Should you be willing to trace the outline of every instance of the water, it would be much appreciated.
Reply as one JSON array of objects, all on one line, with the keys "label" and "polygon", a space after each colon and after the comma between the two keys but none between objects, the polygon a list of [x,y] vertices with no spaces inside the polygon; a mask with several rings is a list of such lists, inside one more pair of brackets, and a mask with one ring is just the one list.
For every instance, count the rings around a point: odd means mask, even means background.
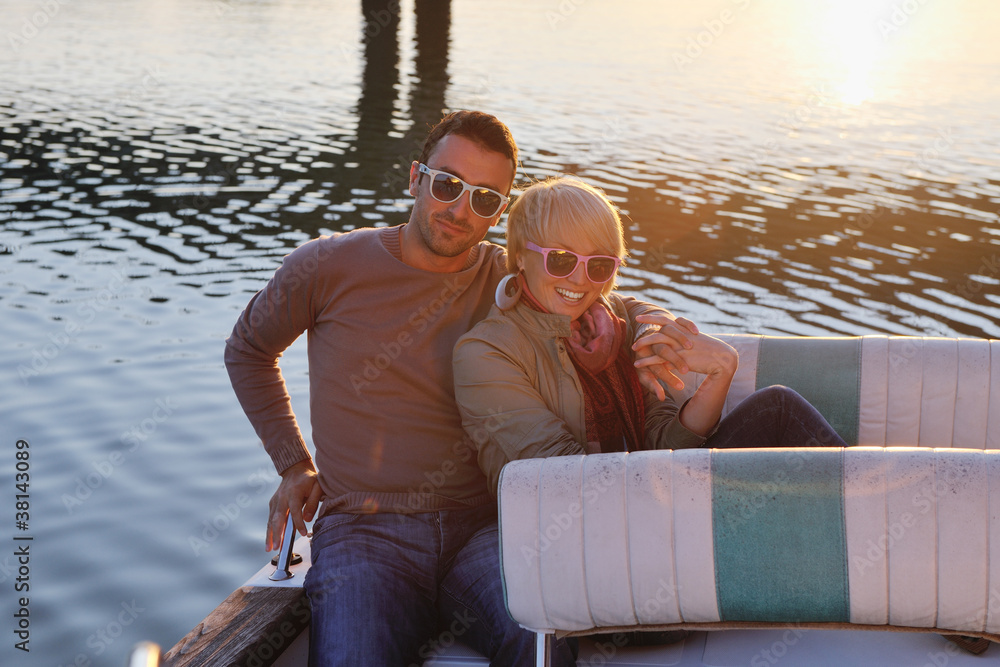
[{"label": "water", "polygon": [[[621,287],[696,320],[705,330],[805,334],[914,334],[1000,337],[1000,173],[996,129],[1000,124],[1000,49],[992,32],[1000,11],[990,0],[912,1],[561,2],[439,3],[416,17],[412,0],[397,14],[357,3],[208,0],[15,2],[0,4],[0,356],[4,470],[14,472],[17,439],[30,442],[29,528],[16,531],[13,476],[4,475],[4,535],[30,536],[30,591],[18,593],[12,538],[0,550],[3,626],[0,665],[120,665],[130,645],[145,638],[170,647],[263,563],[263,520],[277,477],[232,394],[221,358],[225,338],[242,307],[291,249],[315,235],[356,227],[402,223],[408,216],[405,169],[441,108],[481,108],[508,122],[522,150],[524,178],[571,172],[606,189],[629,217],[630,260]],[[299,419],[309,423],[304,340],[288,351],[282,363]],[[31,653],[16,652],[13,616],[19,596],[29,596]]]}]

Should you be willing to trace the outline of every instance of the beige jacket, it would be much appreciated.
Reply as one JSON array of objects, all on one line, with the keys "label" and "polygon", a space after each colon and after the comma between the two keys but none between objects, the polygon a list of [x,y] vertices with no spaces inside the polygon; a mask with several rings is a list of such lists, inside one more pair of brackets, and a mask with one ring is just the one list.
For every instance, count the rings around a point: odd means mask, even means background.
[{"label": "beige jacket", "polygon": [[[511,460],[585,454],[587,439],[582,386],[563,339],[571,335],[570,318],[564,315],[540,313],[520,302],[510,304],[508,298],[507,309],[494,305],[487,317],[458,340],[453,359],[456,397],[464,428],[476,446],[479,463],[495,496],[501,468]],[[685,429],[676,418],[679,408],[669,395],[662,403],[646,391],[645,449],[700,447],[706,439]],[[634,339],[636,323],[629,313],[640,302],[612,294],[606,301],[611,310],[626,322],[628,342]]]}]

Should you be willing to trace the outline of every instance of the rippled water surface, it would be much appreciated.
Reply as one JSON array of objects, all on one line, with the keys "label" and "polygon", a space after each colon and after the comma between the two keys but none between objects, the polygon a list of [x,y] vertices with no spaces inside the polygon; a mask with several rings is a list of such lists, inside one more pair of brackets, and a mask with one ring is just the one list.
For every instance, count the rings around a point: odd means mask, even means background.
[{"label": "rippled water surface", "polygon": [[[30,518],[26,531],[16,528],[13,476],[4,477],[3,554],[13,553],[11,535],[32,536],[29,597],[31,654],[14,651],[15,636],[5,629],[0,654],[3,665],[121,664],[129,645],[147,638],[169,647],[262,564],[263,516],[277,477],[232,394],[221,359],[224,340],[243,306],[290,250],[313,236],[364,226],[399,224],[407,219],[406,170],[429,126],[448,108],[481,108],[508,122],[522,150],[524,179],[571,172],[607,190],[628,216],[630,257],[621,288],[665,305],[710,330],[805,334],[914,334],[1000,337],[1000,48],[994,34],[1000,11],[990,0],[919,2],[868,0],[607,1],[403,2],[402,6],[303,0],[11,1],[0,4],[0,352],[3,468],[14,471],[16,440],[30,441]],[[303,340],[282,361],[300,420],[309,421]],[[13,626],[16,558],[0,554],[3,614]]]}]

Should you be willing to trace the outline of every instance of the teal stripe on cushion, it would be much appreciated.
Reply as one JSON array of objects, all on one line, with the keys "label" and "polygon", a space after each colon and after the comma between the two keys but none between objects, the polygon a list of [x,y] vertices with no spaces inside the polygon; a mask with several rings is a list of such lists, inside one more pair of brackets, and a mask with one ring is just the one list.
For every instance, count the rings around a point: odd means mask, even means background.
[{"label": "teal stripe on cushion", "polygon": [[756,377],[756,389],[776,384],[785,385],[795,390],[816,407],[848,445],[857,445],[860,414],[861,338],[789,338],[763,337],[760,344]]},{"label": "teal stripe on cushion", "polygon": [[721,621],[818,622],[849,622],[850,614],[846,539],[842,492],[843,450],[712,450],[712,506],[717,595]]}]

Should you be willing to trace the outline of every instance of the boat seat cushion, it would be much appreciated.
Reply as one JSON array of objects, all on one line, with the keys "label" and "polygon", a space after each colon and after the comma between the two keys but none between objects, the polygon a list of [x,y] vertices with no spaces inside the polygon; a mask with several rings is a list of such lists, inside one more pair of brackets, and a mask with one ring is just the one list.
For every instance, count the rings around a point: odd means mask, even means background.
[{"label": "boat seat cushion", "polygon": [[[737,349],[741,361],[725,404],[724,415],[757,389],[775,384],[789,385],[817,407],[848,445],[952,447],[980,449],[1000,449],[1000,340],[916,337],[912,336],[814,337],[787,337],[738,334],[716,334]],[[667,388],[679,402],[691,395],[703,376],[693,374],[685,378],[686,389],[680,392]]]},{"label": "boat seat cushion", "polygon": [[955,448],[864,447],[650,451],[514,461],[502,470],[499,493],[502,571],[509,613],[521,625],[536,630],[575,634],[632,629],[791,627],[887,629],[949,633],[1000,639],[1000,451]]}]

